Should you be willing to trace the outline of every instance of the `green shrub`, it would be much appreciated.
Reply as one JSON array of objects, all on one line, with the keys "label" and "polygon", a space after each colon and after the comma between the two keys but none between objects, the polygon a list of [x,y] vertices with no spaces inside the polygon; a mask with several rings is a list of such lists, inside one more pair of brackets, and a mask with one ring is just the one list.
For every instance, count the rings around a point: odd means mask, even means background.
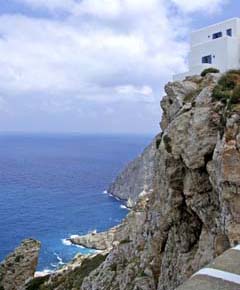
[{"label": "green shrub", "polygon": [[222,89],[227,90],[233,90],[238,83],[239,81],[240,83],[240,75],[230,72],[227,73],[221,77],[218,83],[221,87],[222,85]]},{"label": "green shrub", "polygon": [[212,95],[213,99],[220,101],[221,101],[225,102],[226,100],[231,98],[231,92],[227,90],[225,90],[219,85],[217,85],[213,90]]},{"label": "green shrub", "polygon": [[240,101],[240,85],[237,85],[234,89],[233,91],[231,100],[233,104],[239,103]]},{"label": "green shrub", "polygon": [[210,73],[219,73],[220,71],[218,69],[210,67],[211,68],[204,69],[201,74],[202,78],[203,77]]},{"label": "green shrub", "polygon": [[233,70],[229,70],[228,73],[233,74],[235,74],[240,75],[240,70],[238,69],[231,69]]},{"label": "green shrub", "polygon": [[226,103],[230,103],[235,102],[240,100],[239,98],[239,94],[240,78],[240,71],[236,70],[233,70],[229,71],[221,77],[213,91],[212,95],[213,99],[222,101]]}]

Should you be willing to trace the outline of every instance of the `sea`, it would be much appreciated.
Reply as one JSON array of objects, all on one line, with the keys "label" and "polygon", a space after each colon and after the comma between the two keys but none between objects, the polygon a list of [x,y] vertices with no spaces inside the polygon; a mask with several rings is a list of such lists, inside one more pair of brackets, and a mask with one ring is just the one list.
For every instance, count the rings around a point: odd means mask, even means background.
[{"label": "sea", "polygon": [[66,239],[72,235],[86,234],[92,231],[103,231],[118,224],[127,215],[128,211],[121,202],[109,195],[106,191],[109,185],[128,162],[136,157],[151,140],[153,136],[131,135],[91,135],[69,134],[1,134],[0,135],[0,262],[23,240],[30,237],[41,241],[41,249],[38,266],[38,271],[51,271],[68,262],[78,253],[86,254],[94,251],[93,250],[71,245]]}]

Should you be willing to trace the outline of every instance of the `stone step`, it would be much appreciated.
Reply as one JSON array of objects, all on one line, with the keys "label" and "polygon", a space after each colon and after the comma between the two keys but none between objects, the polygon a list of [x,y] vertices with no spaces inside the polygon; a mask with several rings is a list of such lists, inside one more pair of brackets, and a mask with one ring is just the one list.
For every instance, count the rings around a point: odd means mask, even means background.
[{"label": "stone step", "polygon": [[231,249],[227,251],[217,258],[211,263],[206,267],[202,269],[196,273],[184,284],[177,288],[177,290],[240,290],[240,246]]}]

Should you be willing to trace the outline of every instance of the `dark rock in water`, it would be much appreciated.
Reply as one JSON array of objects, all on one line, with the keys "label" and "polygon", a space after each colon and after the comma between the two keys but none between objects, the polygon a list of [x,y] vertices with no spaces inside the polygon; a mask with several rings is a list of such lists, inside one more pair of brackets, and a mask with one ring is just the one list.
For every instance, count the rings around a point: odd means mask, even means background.
[{"label": "dark rock in water", "polygon": [[132,207],[135,205],[138,198],[140,194],[144,192],[148,192],[153,189],[154,169],[154,163],[157,144],[157,136],[146,149],[134,160],[129,163],[123,171],[119,174],[114,182],[109,186],[108,192],[114,196],[120,198],[121,200],[125,200],[128,207]]},{"label": "dark rock in water", "polygon": [[33,277],[37,266],[40,247],[40,242],[32,239],[27,239],[22,242],[21,245],[0,264],[0,290],[18,290],[22,289],[27,281]]}]

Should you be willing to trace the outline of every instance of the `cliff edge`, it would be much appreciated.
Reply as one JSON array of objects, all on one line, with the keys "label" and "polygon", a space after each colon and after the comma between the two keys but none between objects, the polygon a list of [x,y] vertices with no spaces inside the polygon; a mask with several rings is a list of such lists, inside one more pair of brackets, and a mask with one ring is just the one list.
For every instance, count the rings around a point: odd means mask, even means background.
[{"label": "cliff edge", "polygon": [[84,280],[81,289],[85,290],[96,289],[173,290],[187,279],[195,272],[233,245],[240,242],[239,196],[240,164],[240,111],[239,72],[232,72],[223,76],[219,74],[209,74],[205,77],[190,77],[181,82],[168,83],[165,88],[166,95],[161,102],[163,117],[161,122],[162,132],[161,140],[158,140],[154,168],[155,174],[153,191],[149,193],[147,205],[143,210],[142,217],[145,221],[140,224],[134,225],[126,231],[125,241],[121,242],[112,249],[104,262]]},{"label": "cliff edge", "polygon": [[34,273],[35,273],[38,261],[38,257],[40,249],[40,242],[32,239],[28,239],[23,241],[19,247],[15,249],[15,251],[8,256],[0,265],[0,290],[19,290],[24,288],[25,283],[27,283],[30,279],[34,277]]},{"label": "cliff edge", "polygon": [[89,268],[84,277],[79,271],[71,270],[71,281],[77,280],[81,275],[81,282],[78,289],[71,283],[66,282],[69,276],[62,275],[57,288],[51,285],[51,276],[47,284],[33,289],[98,290],[174,290],[196,272],[232,246],[240,243],[240,93],[240,71],[231,71],[224,75],[218,74],[208,74],[204,77],[196,76],[187,78],[181,82],[170,82],[165,87],[166,95],[161,102],[163,113],[161,124],[162,132],[160,137],[155,141],[156,151],[154,157],[153,168],[154,174],[152,190],[147,191],[142,194],[124,221],[110,235],[111,240],[102,245],[101,237],[102,233],[94,235],[93,241],[89,236],[81,238],[81,243],[95,243],[95,247],[102,246],[107,248],[107,252],[101,262]]},{"label": "cliff edge", "polygon": [[157,136],[145,149],[138,157],[129,163],[110,186],[107,191],[114,196],[119,198],[125,201],[128,207],[132,207],[135,205],[140,194],[144,192],[147,192],[153,189],[154,171],[154,163],[156,151],[156,144]]}]

